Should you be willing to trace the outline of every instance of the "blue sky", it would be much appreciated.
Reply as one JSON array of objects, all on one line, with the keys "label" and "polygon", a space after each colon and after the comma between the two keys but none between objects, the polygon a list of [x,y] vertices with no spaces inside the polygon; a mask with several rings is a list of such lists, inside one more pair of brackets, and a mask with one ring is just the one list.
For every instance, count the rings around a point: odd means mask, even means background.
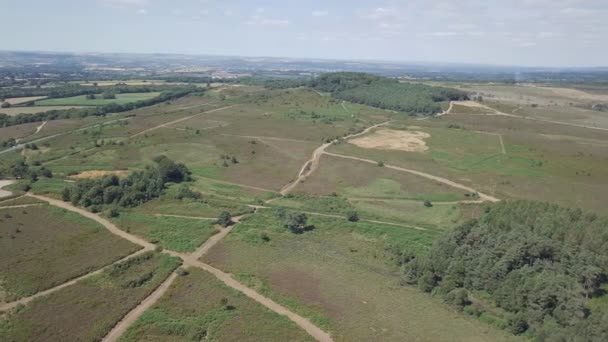
[{"label": "blue sky", "polygon": [[100,52],[178,53],[379,60],[549,66],[608,66],[608,0],[425,0],[394,1],[366,0],[309,1],[279,0],[251,1],[221,0],[2,0],[0,25],[2,50],[31,50]]}]

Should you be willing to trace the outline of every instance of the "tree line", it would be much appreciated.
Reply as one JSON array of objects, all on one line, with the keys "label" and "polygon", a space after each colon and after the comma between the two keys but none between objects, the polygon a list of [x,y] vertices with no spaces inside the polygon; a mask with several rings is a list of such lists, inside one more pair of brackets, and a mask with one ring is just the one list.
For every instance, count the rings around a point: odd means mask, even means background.
[{"label": "tree line", "polygon": [[0,127],[5,127],[27,123],[61,119],[78,118],[82,118],[90,116],[103,116],[110,113],[115,113],[124,112],[143,107],[149,106],[167,101],[174,100],[192,93],[202,91],[198,88],[189,86],[187,87],[171,87],[164,91],[156,97],[123,104],[111,103],[101,106],[86,108],[77,108],[61,110],[53,110],[32,114],[19,114],[14,116],[10,116],[5,114],[0,114]]},{"label": "tree line", "polygon": [[443,296],[444,300],[473,315],[491,315],[500,309],[505,313],[495,320],[516,334],[527,334],[540,340],[581,341],[608,341],[608,308],[590,304],[597,300],[603,301],[608,280],[608,219],[579,209],[563,208],[553,204],[525,201],[506,201],[487,208],[480,218],[466,223],[447,233],[437,240],[428,254],[419,255],[406,251],[400,254],[399,259],[403,266],[406,282],[418,286],[421,290]]},{"label": "tree line", "polygon": [[88,208],[95,213],[105,209],[109,209],[110,216],[115,216],[119,207],[127,208],[137,206],[160,196],[166,187],[166,183],[179,183],[190,180],[191,173],[183,163],[177,163],[165,156],[160,156],[154,159],[155,165],[148,167],[144,170],[131,173],[126,177],[121,179],[115,175],[108,175],[98,179],[84,179],[65,187],[62,192],[63,201],[69,201],[73,204]]},{"label": "tree line", "polygon": [[331,92],[334,97],[351,102],[367,105],[379,108],[415,114],[430,115],[441,112],[441,102],[469,99],[467,93],[454,89],[411,83],[403,83],[393,79],[362,73],[329,73],[321,76],[311,81],[311,87],[321,91]]}]

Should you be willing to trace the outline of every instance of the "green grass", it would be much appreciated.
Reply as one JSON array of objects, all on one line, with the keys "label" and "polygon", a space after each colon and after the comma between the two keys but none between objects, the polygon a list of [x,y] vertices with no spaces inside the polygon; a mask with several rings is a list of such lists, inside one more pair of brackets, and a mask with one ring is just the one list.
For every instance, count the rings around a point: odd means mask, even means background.
[{"label": "green grass", "polygon": [[35,102],[35,106],[100,106],[112,103],[123,104],[145,100],[158,96],[161,93],[155,92],[149,92],[145,93],[134,93],[116,94],[116,99],[103,99],[101,94],[96,94],[96,99],[87,99],[85,95],[62,98],[53,98],[41,100]]},{"label": "green grass", "polygon": [[26,208],[0,210],[0,283],[6,294],[6,300],[14,300],[56,286],[69,280],[107,265],[139,249],[136,245],[112,235],[98,223],[74,213],[46,205]]},{"label": "green grass", "polygon": [[[102,339],[118,321],[158,287],[179,264],[179,259],[152,253],[143,255],[132,261],[127,261],[120,271],[114,268],[110,268],[99,275],[94,276],[46,296],[38,298],[24,307],[19,307],[9,314],[0,318],[0,341],[97,341]],[[135,280],[140,280],[136,286],[128,285]]]},{"label": "green grass", "polygon": [[[307,317],[320,326],[328,330],[336,341],[369,340],[463,340],[472,341],[509,340],[508,336],[503,332],[484,325],[476,320],[455,312],[437,299],[424,294],[414,288],[400,286],[399,272],[390,259],[393,255],[386,247],[409,248],[425,253],[438,233],[421,231],[364,222],[350,223],[345,220],[320,217],[309,217],[309,223],[314,225],[316,229],[300,234],[291,234],[270,211],[261,211],[244,220],[217,246],[204,257],[205,261],[235,275],[241,281],[278,302]],[[268,237],[267,241],[260,238],[262,232]]]},{"label": "green grass", "polygon": [[[169,217],[159,217],[133,212],[126,211],[120,213],[119,217],[113,219],[116,225],[122,229],[133,234],[142,236],[151,242],[168,249],[180,252],[192,252],[206,241],[210,237],[216,233],[215,222],[211,220],[199,220],[183,218]],[[191,216],[196,216],[196,213],[191,213]]]},{"label": "green grass", "polygon": [[[269,310],[238,292],[225,286],[211,275],[198,269],[190,269],[188,275],[179,277],[157,304],[142,315],[119,340],[124,342],[156,339],[178,341],[199,341],[204,334],[205,340],[218,341],[312,341],[313,339],[288,319]],[[227,303],[232,309],[226,309],[226,305],[220,304],[223,298],[227,299]]]}]

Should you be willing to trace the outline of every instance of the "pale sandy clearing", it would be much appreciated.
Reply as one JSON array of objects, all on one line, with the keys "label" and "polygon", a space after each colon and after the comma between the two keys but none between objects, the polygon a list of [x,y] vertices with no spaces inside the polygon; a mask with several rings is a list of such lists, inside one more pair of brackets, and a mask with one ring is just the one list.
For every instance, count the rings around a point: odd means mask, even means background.
[{"label": "pale sandy clearing", "polygon": [[484,105],[474,101],[452,101],[453,104],[456,105],[471,107],[478,108],[489,109],[493,111],[495,111],[494,110]]},{"label": "pale sandy clearing", "polygon": [[100,178],[107,175],[115,175],[119,177],[122,177],[128,175],[128,171],[126,170],[107,171],[105,170],[89,170],[91,171],[87,171],[79,172],[81,173],[75,175],[69,176],[69,178],[76,179]]},{"label": "pale sandy clearing", "polygon": [[430,138],[430,134],[424,132],[418,131],[392,130],[390,129],[381,129],[369,135],[355,139],[349,140],[349,143],[353,144],[359,147],[370,149],[374,149],[397,150],[411,152],[424,152],[428,150],[428,147],[424,139]]},{"label": "pale sandy clearing", "polygon": [[3,190],[2,188],[9,185],[14,183],[14,181],[12,180],[0,180],[0,198],[7,197],[12,195],[12,192],[7,190]]},{"label": "pale sandy clearing", "polygon": [[542,89],[546,89],[559,96],[579,100],[604,101],[608,101],[608,95],[598,94],[589,93],[581,90],[570,88],[548,87],[536,87]]},{"label": "pale sandy clearing", "polygon": [[9,104],[14,105],[24,103],[26,102],[38,100],[46,98],[48,96],[31,96],[29,97],[22,97],[10,98],[6,99],[6,102],[11,103]]}]

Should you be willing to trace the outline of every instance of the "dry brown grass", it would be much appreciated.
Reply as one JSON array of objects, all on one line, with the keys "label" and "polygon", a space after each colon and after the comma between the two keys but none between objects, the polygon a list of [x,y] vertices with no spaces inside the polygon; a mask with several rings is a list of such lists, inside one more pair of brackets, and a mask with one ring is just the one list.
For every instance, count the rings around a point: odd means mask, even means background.
[{"label": "dry brown grass", "polygon": [[90,170],[88,171],[83,171],[76,175],[69,176],[69,178],[76,179],[82,179],[99,178],[103,177],[107,175],[115,175],[119,177],[124,177],[128,175],[128,170],[104,171],[106,170]]},{"label": "dry brown grass", "polygon": [[424,139],[430,138],[430,134],[419,131],[406,131],[386,129],[382,129],[376,131],[369,135],[350,140],[349,142],[359,147],[371,149],[397,150],[411,152],[424,152],[428,150],[428,148]]}]

